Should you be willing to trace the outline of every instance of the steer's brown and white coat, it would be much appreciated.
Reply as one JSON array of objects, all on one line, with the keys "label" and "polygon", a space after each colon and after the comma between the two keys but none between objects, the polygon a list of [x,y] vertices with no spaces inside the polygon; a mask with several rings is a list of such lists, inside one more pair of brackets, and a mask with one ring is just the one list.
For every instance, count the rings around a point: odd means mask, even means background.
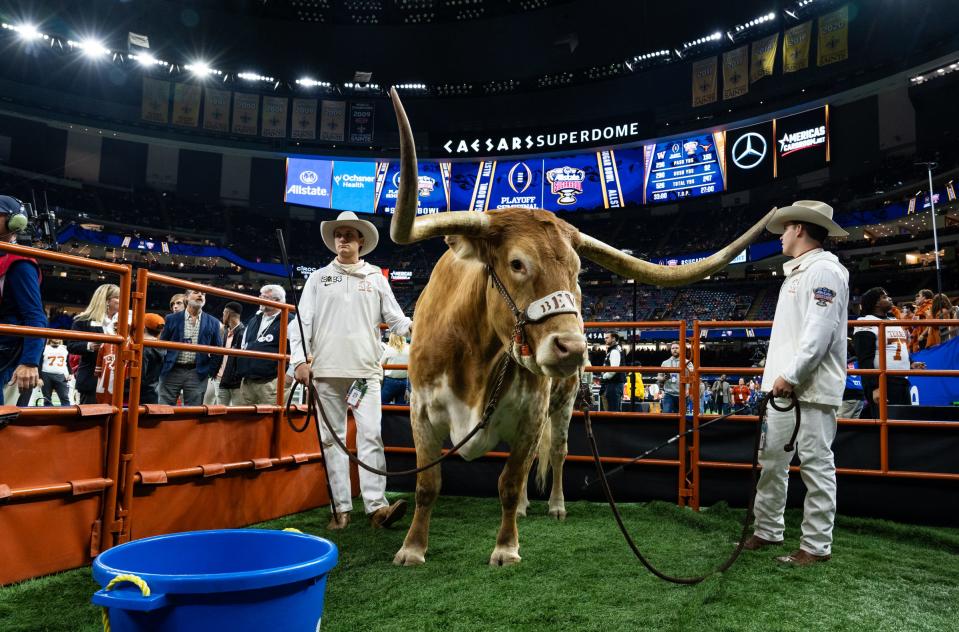
[{"label": "steer's brown and white coat", "polygon": [[[503,515],[489,564],[508,565],[520,561],[516,516],[526,508],[525,482],[539,445],[541,479],[548,461],[554,471],[548,511],[555,517],[564,518],[562,471],[569,421],[578,384],[578,372],[587,360],[581,313],[560,313],[525,327],[531,354],[523,355],[512,337],[515,319],[507,304],[492,283],[487,266],[492,268],[520,309],[555,292],[570,292],[581,309],[581,295],[577,282],[582,255],[623,276],[658,285],[678,285],[700,279],[724,266],[763,230],[769,214],[744,235],[712,257],[678,270],[638,260],[582,233],[547,211],[515,208],[486,212],[457,212],[415,218],[417,170],[412,133],[397,94],[392,92],[401,138],[400,189],[390,234],[398,244],[444,235],[449,248],[436,265],[416,307],[414,340],[411,347],[409,375],[412,387],[411,422],[419,467],[438,459],[445,437],[456,443],[480,422],[504,353],[514,357],[490,424],[459,450],[467,461],[480,457],[502,440],[510,445],[510,454],[498,483]],[[393,558],[396,564],[413,565],[425,562],[430,515],[440,489],[441,474],[439,465],[417,475],[415,515],[402,547]]]}]

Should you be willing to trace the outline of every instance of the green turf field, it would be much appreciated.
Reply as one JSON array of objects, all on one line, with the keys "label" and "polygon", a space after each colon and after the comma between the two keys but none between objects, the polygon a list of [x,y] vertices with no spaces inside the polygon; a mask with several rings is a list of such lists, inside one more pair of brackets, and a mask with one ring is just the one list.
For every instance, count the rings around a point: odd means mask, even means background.
[{"label": "green turf field", "polygon": [[[340,547],[340,563],[330,576],[323,625],[323,631],[392,630],[741,630],[775,631],[866,630],[940,631],[959,630],[959,529],[917,527],[876,520],[839,517],[832,561],[807,568],[783,568],[771,557],[797,545],[799,512],[787,513],[787,547],[769,552],[746,552],[731,570],[696,587],[672,586],[653,577],[631,556],[605,505],[581,502],[568,504],[569,518],[560,523],[545,517],[545,502],[534,502],[520,525],[522,563],[513,567],[493,568],[487,565],[498,524],[500,507],[495,499],[441,497],[434,514],[427,564],[416,568],[393,567],[391,559],[403,540],[409,516],[393,531],[372,531],[356,508],[357,522],[331,538]],[[743,512],[716,505],[698,514],[664,503],[622,505],[623,513],[637,541],[666,572],[694,574],[716,564],[732,547]],[[99,631],[100,611],[88,603],[95,586],[88,567],[0,589],[0,630]],[[265,523],[268,528],[293,527],[322,536],[329,512],[317,510]]]}]

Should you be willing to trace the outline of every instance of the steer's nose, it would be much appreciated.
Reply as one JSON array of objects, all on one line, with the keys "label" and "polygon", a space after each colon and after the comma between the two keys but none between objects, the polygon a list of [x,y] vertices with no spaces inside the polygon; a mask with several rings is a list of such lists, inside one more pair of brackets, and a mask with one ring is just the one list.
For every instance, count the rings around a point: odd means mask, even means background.
[{"label": "steer's nose", "polygon": [[584,336],[578,333],[572,334],[554,334],[551,349],[557,362],[564,364],[573,360],[580,360],[584,358],[586,351],[586,342]]}]

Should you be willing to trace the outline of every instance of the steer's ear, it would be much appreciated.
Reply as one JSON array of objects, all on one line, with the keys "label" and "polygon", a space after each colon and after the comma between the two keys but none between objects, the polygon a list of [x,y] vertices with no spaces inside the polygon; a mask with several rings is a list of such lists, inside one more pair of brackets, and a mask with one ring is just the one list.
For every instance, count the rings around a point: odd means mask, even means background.
[{"label": "steer's ear", "polygon": [[443,238],[449,247],[459,259],[470,261],[481,261],[480,257],[479,240],[460,235],[448,235]]}]

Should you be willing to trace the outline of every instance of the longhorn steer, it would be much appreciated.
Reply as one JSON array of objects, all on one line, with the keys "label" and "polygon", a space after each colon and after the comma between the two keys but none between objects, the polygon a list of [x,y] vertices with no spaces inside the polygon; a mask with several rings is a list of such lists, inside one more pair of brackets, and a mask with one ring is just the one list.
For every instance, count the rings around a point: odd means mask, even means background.
[{"label": "longhorn steer", "polygon": [[[412,131],[395,89],[392,96],[400,133],[401,165],[397,207],[391,223],[391,238],[402,244],[442,235],[450,248],[439,260],[417,304],[409,373],[413,392],[410,413],[418,467],[437,459],[446,436],[457,442],[479,423],[505,353],[513,357],[491,423],[459,450],[465,460],[478,458],[502,440],[510,444],[510,454],[497,484],[502,506],[501,523],[489,564],[502,565],[520,562],[516,519],[518,506],[525,501],[525,481],[540,442],[540,476],[545,474],[547,451],[554,469],[549,509],[557,518],[565,515],[562,492],[562,466],[566,451],[566,437],[580,370],[587,360],[578,278],[581,255],[622,276],[659,286],[687,284],[719,270],[762,232],[769,215],[730,245],[702,262],[679,267],[658,266],[630,256],[583,233],[548,211],[516,208],[481,213],[471,211],[416,217],[418,177]],[[394,564],[415,565],[425,562],[431,511],[439,493],[441,474],[438,465],[417,475],[414,518],[402,547],[395,555]],[[555,293],[575,299],[575,313],[563,312],[525,327],[527,354],[514,338],[515,316],[493,281],[497,277],[520,310]]]}]

